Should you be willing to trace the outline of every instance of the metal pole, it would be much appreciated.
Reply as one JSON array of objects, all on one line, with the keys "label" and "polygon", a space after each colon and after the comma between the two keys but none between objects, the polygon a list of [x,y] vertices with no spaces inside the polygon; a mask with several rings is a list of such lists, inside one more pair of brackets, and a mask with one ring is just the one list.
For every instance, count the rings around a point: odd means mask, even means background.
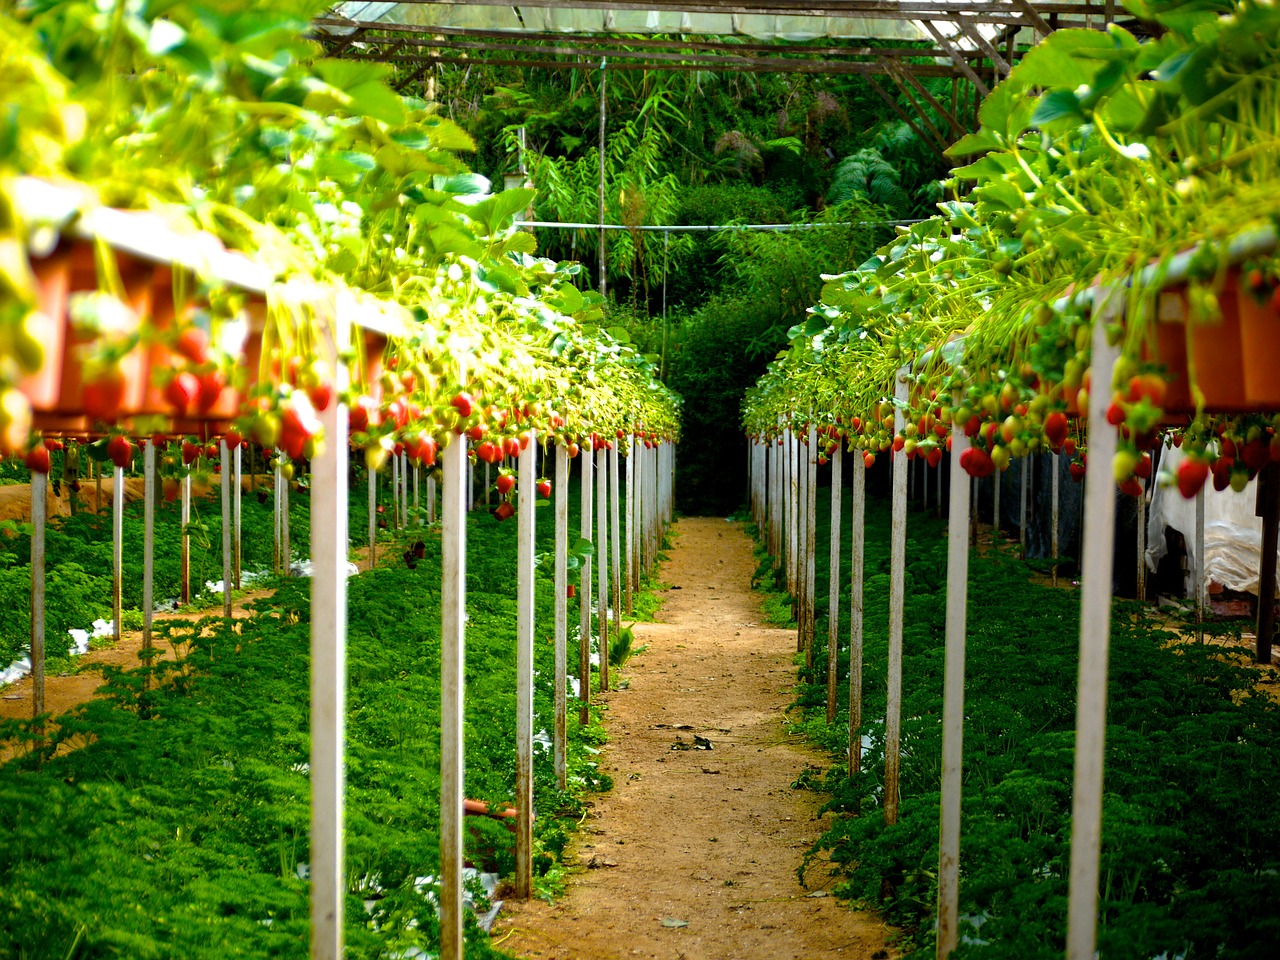
[{"label": "metal pole", "polygon": [[786,432],[787,460],[788,500],[786,567],[787,587],[789,593],[794,596],[797,589],[799,531],[798,514],[799,492],[798,441],[789,428]]},{"label": "metal pole", "polygon": [[[1090,391],[1088,415],[1089,456],[1096,469],[1086,486],[1083,537],[1080,640],[1066,960],[1093,960],[1095,954],[1105,740],[1106,705],[1114,534],[1115,490],[1107,480],[1106,467],[1114,460],[1117,433],[1105,418],[1110,395],[1104,388]],[[1123,305],[1123,294],[1112,290],[1093,318],[1092,360],[1093,382],[1100,385],[1110,384],[1119,349],[1108,343],[1106,332]]]},{"label": "metal pole", "polygon": [[45,535],[46,531],[48,488],[48,474],[37,471],[31,471],[31,514],[32,528],[30,562],[31,576],[30,603],[30,644],[33,711],[33,719],[38,718],[45,712],[45,614],[46,582],[45,572],[46,550]]},{"label": "metal pole", "polygon": [[970,484],[968,475],[960,465],[960,458],[969,443],[960,424],[952,424],[952,481],[949,506],[946,626],[940,833],[937,958],[943,960],[956,948],[958,936],[958,900],[964,709],[964,682],[969,545],[967,536],[970,505]]},{"label": "metal pole", "polygon": [[[593,558],[590,554],[583,561],[580,567],[579,600],[580,614],[579,659],[579,720],[581,728],[589,724],[590,687],[590,652],[592,636],[592,614],[591,607],[592,585],[591,575]],[[579,455],[581,472],[580,489],[580,537],[590,540],[592,536],[592,454],[587,440]]]},{"label": "metal pole", "polygon": [[635,529],[634,550],[633,587],[638,591],[643,570],[644,530],[644,450],[643,441],[633,434],[632,441],[631,464],[635,477],[635,484],[633,510],[633,520]]},{"label": "metal pole", "polygon": [[517,828],[515,894],[518,899],[529,900],[532,895],[533,795],[533,716],[534,578],[536,483],[536,442],[531,429],[529,443],[520,451],[517,462],[518,490],[517,656],[516,741],[517,764],[516,793]]},{"label": "metal pole", "polygon": [[440,898],[441,960],[464,960],[462,873],[463,869],[464,733],[466,532],[466,499],[467,465],[466,446],[462,438],[455,438],[442,453],[442,594],[441,787],[441,825],[440,832],[441,874]]},{"label": "metal pole", "polygon": [[607,452],[602,444],[595,454],[596,522],[596,537],[598,561],[596,565],[597,579],[598,618],[600,641],[600,690],[605,691],[610,689],[609,667],[610,633],[609,613],[611,608],[609,586],[608,489]]},{"label": "metal pole", "polygon": [[827,692],[826,717],[828,725],[833,723],[837,713],[840,589],[840,558],[842,491],[842,458],[844,441],[841,437],[831,459],[831,476],[829,578]]},{"label": "metal pole", "polygon": [[862,689],[864,638],[864,615],[863,590],[865,547],[865,464],[856,452],[852,473],[851,518],[851,624],[850,647],[848,766],[851,776],[859,772],[861,755]]},{"label": "metal pole", "polygon": [[[311,601],[311,738],[310,761],[312,797],[310,859],[312,939],[312,960],[337,960],[344,955],[344,908],[347,892],[344,857],[345,777],[344,766],[345,720],[348,510],[348,417],[346,405],[336,400],[320,414],[325,440],[312,462],[310,529],[312,568]],[[335,397],[341,397],[347,388],[347,365],[336,362],[339,344],[349,342],[345,304],[338,303],[332,342],[326,343],[335,372]]]},{"label": "metal pole", "polygon": [[1147,485],[1144,480],[1139,479],[1140,492],[1137,498],[1136,544],[1137,562],[1135,574],[1136,599],[1143,602],[1146,598],[1146,493]]},{"label": "metal pole", "polygon": [[413,468],[413,509],[417,525],[421,527],[422,523],[420,501],[420,469],[419,464],[415,461]]},{"label": "metal pole", "polygon": [[563,791],[567,788],[566,746],[567,742],[567,550],[569,515],[569,462],[566,446],[556,444],[556,474],[554,483],[555,537],[555,631],[554,764],[558,788]]},{"label": "metal pole", "polygon": [[[890,602],[889,620],[885,757],[884,812],[886,825],[896,824],[898,818],[900,763],[903,628],[905,586],[905,555],[907,498],[906,477],[907,462],[904,449],[893,453]],[[895,376],[895,397],[899,402],[895,407],[895,436],[904,430],[903,408],[908,398],[908,367],[902,367]]]}]

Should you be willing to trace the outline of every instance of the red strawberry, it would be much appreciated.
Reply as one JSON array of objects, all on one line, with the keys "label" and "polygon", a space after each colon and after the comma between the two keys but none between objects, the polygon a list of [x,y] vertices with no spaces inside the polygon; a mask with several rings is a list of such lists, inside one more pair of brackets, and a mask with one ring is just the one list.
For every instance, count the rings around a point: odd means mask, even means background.
[{"label": "red strawberry", "polygon": [[938,447],[933,447],[926,453],[926,459],[930,467],[936,468],[942,460],[943,454],[943,450]]},{"label": "red strawberry", "polygon": [[110,369],[102,372],[98,377],[82,385],[82,404],[84,412],[90,420],[108,422],[114,422],[120,415],[123,404],[126,386],[123,376],[118,369]]},{"label": "red strawberry", "polygon": [[304,455],[308,443],[321,432],[322,426],[309,397],[304,391],[294,391],[280,408],[281,422],[281,446],[291,459],[298,459]]},{"label": "red strawberry", "polygon": [[58,438],[47,438],[43,440],[44,447],[50,452],[63,450],[65,446],[64,442]]},{"label": "red strawberry", "polygon": [[237,449],[243,442],[243,438],[238,430],[232,429],[226,432],[224,436],[228,449],[233,450]]},{"label": "red strawberry", "polygon": [[165,389],[165,396],[169,403],[180,413],[185,414],[195,402],[200,393],[200,383],[196,376],[188,371],[181,371],[174,376]]},{"label": "red strawberry", "polygon": [[464,391],[457,394],[450,400],[450,404],[454,407],[460,417],[464,419],[471,417],[474,401],[470,394]]},{"label": "red strawberry", "polygon": [[1074,461],[1069,464],[1069,472],[1073,480],[1078,483],[1083,481],[1086,474],[1086,468],[1084,464]]},{"label": "red strawberry", "polygon": [[166,502],[172,503],[177,497],[180,491],[180,484],[178,480],[174,478],[169,477],[163,479],[163,495]]},{"label": "red strawberry", "polygon": [[1176,477],[1178,489],[1184,498],[1192,500],[1202,488],[1209,474],[1209,465],[1203,461],[1187,458],[1178,467]]},{"label": "red strawberry", "polygon": [[209,347],[209,335],[201,328],[192,326],[185,329],[181,332],[174,346],[175,351],[195,365],[201,365],[207,362]]},{"label": "red strawberry", "polygon": [[1271,452],[1268,445],[1263,443],[1260,438],[1246,442],[1240,449],[1240,457],[1251,472],[1255,473],[1270,460]]},{"label": "red strawberry", "polygon": [[476,455],[481,461],[492,464],[496,463],[502,459],[502,453],[500,447],[491,441],[485,441],[476,446]]},{"label": "red strawberry", "polygon": [[1144,480],[1150,478],[1152,469],[1152,461],[1150,455],[1144,452],[1135,465],[1133,473],[1135,477]]},{"label": "red strawberry", "polygon": [[567,447],[567,454],[570,459],[577,457],[580,451],[579,445],[575,442],[570,442]]},{"label": "red strawberry", "polygon": [[544,498],[548,498],[551,496],[552,488],[552,481],[546,478],[540,478],[537,484],[537,491],[538,495]]},{"label": "red strawberry", "polygon": [[515,478],[512,474],[503,472],[497,478],[495,484],[497,491],[500,495],[505,496],[514,488],[516,482]]},{"label": "red strawberry", "polygon": [[1143,492],[1141,483],[1136,476],[1129,478],[1118,485],[1120,491],[1130,496],[1137,497],[1141,496]]},{"label": "red strawberry", "polygon": [[1053,411],[1046,418],[1044,425],[1044,434],[1054,448],[1061,447],[1067,438],[1069,430],[1069,422],[1066,414],[1060,411]]},{"label": "red strawberry", "polygon": [[50,451],[42,444],[28,450],[24,457],[25,464],[32,473],[49,474],[51,467]]},{"label": "red strawberry", "polygon": [[1073,437],[1067,437],[1062,444],[1062,451],[1069,456],[1073,456],[1076,451],[1076,443]]},{"label": "red strawberry", "polygon": [[435,465],[439,446],[434,437],[424,437],[419,445],[415,455],[419,462],[423,465],[429,467]]},{"label": "red strawberry", "polygon": [[197,409],[202,413],[206,413],[216,405],[226,385],[226,378],[221,370],[215,369],[200,374],[198,378],[199,389],[196,401]]},{"label": "red strawberry", "polygon": [[479,425],[475,425],[466,431],[466,435],[474,442],[478,442],[483,438],[485,431],[483,426]]},{"label": "red strawberry", "polygon": [[969,447],[960,457],[961,466],[973,477],[978,478],[989,477],[995,468],[990,455],[985,449],[977,447]]},{"label": "red strawberry", "polygon": [[188,466],[200,457],[203,449],[197,444],[187,440],[183,440],[181,447],[181,452],[183,463]]},{"label": "red strawberry", "polygon": [[1130,379],[1127,395],[1128,400],[1135,403],[1146,397],[1154,407],[1163,407],[1167,391],[1167,386],[1163,378],[1157,374],[1149,373],[1136,376]]},{"label": "red strawberry", "polygon": [[107,445],[107,449],[109,457],[115,466],[122,469],[127,468],[132,460],[135,448],[127,436],[118,434],[111,437]]},{"label": "red strawberry", "polygon": [[1221,457],[1212,465],[1211,469],[1214,489],[1219,492],[1225,490],[1230,483],[1231,471],[1234,462],[1231,458],[1225,457]]},{"label": "red strawberry", "polygon": [[1113,400],[1107,409],[1106,414],[1107,423],[1117,426],[1123,424],[1126,418],[1126,413],[1122,404],[1117,400]]},{"label": "red strawberry", "polygon": [[376,425],[378,421],[377,407],[372,397],[365,395],[360,395],[354,399],[348,410],[349,422],[349,429],[351,433],[362,433],[367,432],[371,424]]},{"label": "red strawberry", "polygon": [[220,448],[218,444],[214,443],[210,443],[205,446],[203,453],[208,460],[216,460],[220,458]]}]

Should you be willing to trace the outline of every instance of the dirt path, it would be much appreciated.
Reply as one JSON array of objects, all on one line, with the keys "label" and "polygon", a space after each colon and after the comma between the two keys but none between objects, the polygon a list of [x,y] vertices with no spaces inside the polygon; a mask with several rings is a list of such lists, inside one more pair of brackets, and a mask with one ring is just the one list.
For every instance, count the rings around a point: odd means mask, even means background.
[{"label": "dirt path", "polygon": [[[789,786],[807,764],[821,762],[817,751],[790,733],[787,706],[792,700],[794,631],[762,626],[758,599],[749,588],[755,565],[750,542],[739,525],[720,519],[692,518],[679,521],[673,549],[660,574],[671,586],[657,624],[637,624],[634,645],[649,648],[626,665],[629,688],[605,695],[610,743],[601,759],[615,789],[598,798],[574,850],[584,867],[571,881],[566,897],[555,903],[507,904],[493,934],[502,949],[523,957],[568,960],[611,960],[636,957],[666,960],[869,960],[897,955],[885,945],[894,932],[871,914],[854,912],[824,890],[800,887],[795,874],[804,852],[826,827],[816,816],[821,796]],[[821,867],[812,871],[814,883],[828,882]],[[695,736],[710,741],[711,749],[696,749]]]}]

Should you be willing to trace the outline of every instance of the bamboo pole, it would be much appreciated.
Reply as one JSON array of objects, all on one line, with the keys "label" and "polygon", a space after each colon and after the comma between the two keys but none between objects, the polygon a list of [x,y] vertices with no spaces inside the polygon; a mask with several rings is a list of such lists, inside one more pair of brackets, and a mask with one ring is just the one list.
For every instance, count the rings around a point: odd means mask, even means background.
[{"label": "bamboo pole", "polygon": [[[903,624],[905,589],[905,551],[907,512],[906,468],[907,462],[904,449],[893,453],[890,602],[888,648],[887,703],[885,729],[885,762],[884,815],[886,824],[893,825],[898,820],[900,763]],[[895,378],[895,436],[904,430],[903,409],[908,398],[908,367],[902,367]]]},{"label": "bamboo pole", "polygon": [[566,447],[558,443],[555,447],[556,459],[556,474],[554,483],[555,549],[554,587],[555,591],[554,718],[554,766],[558,788],[563,791],[567,786],[567,593],[568,586],[567,559],[569,516],[569,461]]},{"label": "bamboo pole", "polygon": [[610,607],[608,537],[608,484],[607,451],[602,444],[595,453],[596,529],[595,541],[598,546],[598,561],[596,565],[597,581],[599,647],[600,655],[600,689],[607,692],[610,688],[609,665],[610,638],[611,634],[609,616]]},{"label": "bamboo pole", "polygon": [[[336,400],[320,414],[325,440],[312,462],[310,532],[312,567],[311,590],[311,733],[310,768],[312,801],[310,852],[312,960],[337,960],[344,955],[344,906],[347,895],[344,848],[345,792],[344,750],[345,730],[348,504],[348,418],[346,405]],[[326,344],[335,374],[335,395],[340,398],[347,390],[347,365],[337,362],[338,344],[348,342],[345,304],[338,304],[332,341]]]},{"label": "bamboo pole", "polygon": [[[1088,415],[1089,456],[1094,468],[1086,486],[1083,536],[1080,640],[1066,954],[1067,960],[1093,960],[1095,954],[1101,829],[1114,532],[1115,493],[1106,473],[1116,450],[1116,431],[1105,419],[1110,394],[1104,388],[1090,391]],[[1113,290],[1093,317],[1092,362],[1093,383],[1101,385],[1110,384],[1119,349],[1108,342],[1106,331],[1120,311],[1124,296]]]},{"label": "bamboo pole", "polygon": [[516,824],[517,830],[515,892],[517,899],[529,900],[532,896],[533,824],[533,681],[535,541],[536,486],[537,480],[536,439],[531,429],[529,440],[521,450],[517,460],[518,488],[517,656],[516,741],[517,765],[516,790]]},{"label": "bamboo pole", "polygon": [[48,487],[48,474],[32,470],[30,496],[32,530],[30,556],[30,654],[32,685],[32,717],[37,720],[45,711],[45,636],[46,616],[45,612],[46,590],[46,534]]},{"label": "bamboo pole", "polygon": [[851,520],[851,622],[850,647],[848,768],[851,776],[859,772],[861,755],[862,689],[864,649],[864,600],[863,591],[865,548],[865,463],[855,452],[855,460],[852,471]]},{"label": "bamboo pole", "polygon": [[466,533],[467,475],[466,443],[458,437],[442,451],[442,582],[441,803],[440,832],[441,870],[440,899],[441,960],[464,960],[462,871],[463,867],[464,735]]},{"label": "bamboo pole", "polygon": [[960,458],[969,445],[961,425],[953,423],[951,456],[952,476],[949,508],[946,624],[940,831],[937,958],[943,960],[956,948],[958,936],[958,902],[964,708],[964,681],[969,547],[968,536],[970,501],[970,479],[960,465]]},{"label": "bamboo pole", "polygon": [[[585,558],[580,567],[579,600],[580,615],[579,652],[579,725],[585,727],[589,724],[590,686],[591,677],[590,652],[593,633],[591,604],[592,592],[592,561],[595,550]],[[585,443],[579,454],[581,475],[580,486],[580,537],[590,540],[592,536],[592,454]]]},{"label": "bamboo pole", "polygon": [[837,714],[839,633],[842,489],[843,455],[844,439],[840,438],[831,459],[831,477],[829,575],[827,688],[826,717],[828,724],[834,723]]}]

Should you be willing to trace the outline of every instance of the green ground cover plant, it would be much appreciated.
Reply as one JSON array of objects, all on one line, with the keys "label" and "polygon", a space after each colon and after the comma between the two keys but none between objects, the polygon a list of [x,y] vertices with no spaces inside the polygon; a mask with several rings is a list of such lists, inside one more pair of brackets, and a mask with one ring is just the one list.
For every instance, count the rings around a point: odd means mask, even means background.
[{"label": "green ground cover plant", "polygon": [[[1280,759],[1273,747],[1280,730],[1280,705],[1257,689],[1258,674],[1216,646],[1189,642],[1138,604],[1118,603],[1113,615],[1099,931],[1101,957],[1263,958],[1271,956],[1280,937],[1280,917],[1252,906],[1280,875],[1280,825],[1257,805],[1280,786]],[[1062,956],[1065,932],[1079,607],[1078,592],[1032,583],[1028,569],[1010,554],[999,549],[970,556],[961,880],[962,942],[956,958],[1046,958]],[[865,595],[866,649],[863,770],[850,778],[843,757],[847,734],[847,655],[841,655],[840,713],[831,726],[825,722],[827,492],[819,491],[817,580],[819,620],[813,671],[801,670],[798,702],[808,734],[834,753],[825,777],[801,782],[829,791],[836,822],[811,850],[810,876],[829,858],[843,897],[878,908],[922,954],[932,951],[936,903],[946,565],[945,522],[912,512],[908,525],[904,666],[902,798],[898,825],[885,827],[881,810],[888,608],[890,509],[884,499],[868,498]],[[841,635],[848,637],[848,507],[846,503]]]},{"label": "green ground cover plant", "polygon": [[[145,958],[297,957],[305,955],[309,932],[306,874],[309,824],[308,741],[309,580],[281,580],[252,616],[229,629],[220,618],[157,622],[157,645],[189,643],[185,657],[148,668],[107,671],[104,695],[62,717],[52,739],[0,768],[0,829],[9,840],[0,851],[0,957]],[[348,955],[382,958],[438,949],[431,877],[438,875],[440,542],[436,529],[386,535],[387,565],[349,579],[347,767]],[[504,805],[514,796],[515,760],[516,526],[478,510],[469,518],[467,668],[467,796]],[[594,751],[604,738],[596,715],[585,729],[570,709],[569,791],[556,790],[550,747],[535,752],[535,884],[546,895],[563,882],[559,857],[582,813],[582,793],[611,785],[597,770]],[[552,728],[554,601],[551,579],[539,576],[536,593],[535,730]],[[505,873],[513,866],[515,838],[499,825],[485,820],[468,830],[468,858],[478,866]],[[469,928],[467,957],[497,957],[484,934]],[[539,510],[539,550],[553,547],[551,511]],[[11,722],[0,734],[33,742],[30,722]],[[409,568],[401,552],[420,538],[426,555]],[[577,663],[576,642],[570,637],[569,663]]]}]

